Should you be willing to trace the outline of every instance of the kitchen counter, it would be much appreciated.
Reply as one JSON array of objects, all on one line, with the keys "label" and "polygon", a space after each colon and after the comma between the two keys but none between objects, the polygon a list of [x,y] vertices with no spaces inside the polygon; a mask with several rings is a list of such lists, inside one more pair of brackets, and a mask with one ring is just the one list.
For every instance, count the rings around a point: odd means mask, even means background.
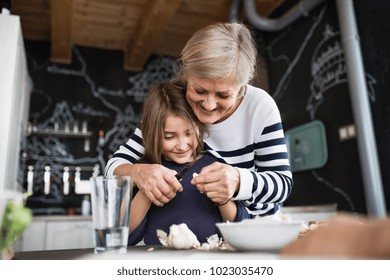
[{"label": "kitchen counter", "polygon": [[[374,262],[365,260],[359,261],[348,261],[338,258],[324,258],[309,256],[281,256],[276,252],[250,251],[240,252],[232,249],[227,250],[203,251],[194,249],[188,250],[174,250],[163,248],[159,246],[152,247],[148,246],[130,246],[126,254],[117,254],[109,252],[95,255],[92,248],[82,249],[40,251],[20,252],[15,254],[14,259],[20,261],[8,261],[1,271],[0,275],[11,275],[5,279],[22,278],[30,278],[36,274],[42,280],[55,278],[68,279],[118,279],[123,276],[136,279],[204,279],[252,279],[264,277],[268,279],[296,279],[307,280],[315,278],[328,279],[336,277],[348,279],[356,277],[365,278],[380,278],[388,272],[388,261]],[[29,260],[42,260],[37,262]],[[321,275],[317,277],[319,270]]]},{"label": "kitchen counter", "polygon": [[92,221],[92,216],[90,215],[46,215],[37,215],[32,217],[33,221],[77,221]]},{"label": "kitchen counter", "polygon": [[61,250],[64,249],[89,248],[93,247],[93,233],[92,216],[90,215],[86,216],[78,215],[45,215],[41,216],[34,216],[31,223],[14,245],[14,252],[25,251]]},{"label": "kitchen counter", "polygon": [[93,248],[83,249],[55,250],[38,251],[16,252],[14,258],[16,260],[143,260],[160,259],[203,260],[248,260],[261,259],[272,260],[281,259],[277,252],[253,251],[240,252],[233,249],[205,250],[192,249],[188,250],[177,250],[164,248],[161,246],[129,246],[126,254],[118,254],[110,252],[106,252],[101,254],[94,254]]}]

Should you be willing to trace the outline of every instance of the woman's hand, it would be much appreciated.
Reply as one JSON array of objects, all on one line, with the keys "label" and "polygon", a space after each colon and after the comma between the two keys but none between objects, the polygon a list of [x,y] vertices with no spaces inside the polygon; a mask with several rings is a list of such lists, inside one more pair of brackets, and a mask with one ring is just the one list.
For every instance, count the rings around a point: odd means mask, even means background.
[{"label": "woman's hand", "polygon": [[178,191],[182,191],[182,186],[175,177],[176,172],[158,164],[125,164],[117,167],[114,171],[115,175],[130,175],[135,183],[143,194],[154,204],[157,206],[161,206],[173,199]]},{"label": "woman's hand", "polygon": [[191,184],[195,185],[200,192],[206,194],[209,199],[218,204],[224,204],[231,199],[236,191],[238,191],[240,180],[240,176],[238,171],[233,167],[229,165],[220,163],[218,162],[214,162],[208,166],[204,167],[199,174],[192,179]]}]

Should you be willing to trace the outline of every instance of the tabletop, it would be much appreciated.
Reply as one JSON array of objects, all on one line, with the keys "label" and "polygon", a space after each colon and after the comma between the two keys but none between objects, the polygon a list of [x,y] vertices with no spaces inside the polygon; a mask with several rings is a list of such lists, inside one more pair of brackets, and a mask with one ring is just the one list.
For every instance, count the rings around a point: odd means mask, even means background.
[{"label": "tabletop", "polygon": [[14,258],[16,260],[130,260],[171,259],[198,260],[211,260],[215,259],[222,260],[229,260],[262,259],[266,259],[271,260],[276,259],[280,259],[278,252],[256,251],[239,251],[229,248],[225,249],[203,250],[198,249],[180,250],[163,248],[162,246],[129,246],[127,252],[128,253],[121,254],[115,253],[110,251],[98,254],[94,254],[93,248],[81,249],[53,250],[16,252]]}]

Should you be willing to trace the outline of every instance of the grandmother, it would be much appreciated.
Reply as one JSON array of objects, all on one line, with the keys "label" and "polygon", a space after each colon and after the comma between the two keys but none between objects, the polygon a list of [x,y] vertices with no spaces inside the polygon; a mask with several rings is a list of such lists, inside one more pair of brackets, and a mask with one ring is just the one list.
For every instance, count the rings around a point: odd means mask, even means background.
[{"label": "grandmother", "polygon": [[[254,39],[250,31],[243,23],[217,23],[206,27],[194,33],[185,46],[175,66],[176,74],[174,80],[184,85],[186,97],[197,118],[206,125],[207,131],[204,137],[205,149],[221,160],[203,168],[191,183],[216,203],[223,204],[230,200],[242,200],[249,214],[262,216],[275,214],[279,209],[280,204],[287,199],[291,191],[293,183],[280,113],[275,102],[267,92],[249,84],[254,75],[257,62],[257,51]],[[177,192],[182,190],[182,185],[174,176],[177,172],[156,164],[142,164],[137,162],[144,152],[141,129],[137,128],[129,140],[119,148],[108,162],[105,171],[105,175],[130,175],[141,191],[157,206],[162,206],[174,198]]]}]

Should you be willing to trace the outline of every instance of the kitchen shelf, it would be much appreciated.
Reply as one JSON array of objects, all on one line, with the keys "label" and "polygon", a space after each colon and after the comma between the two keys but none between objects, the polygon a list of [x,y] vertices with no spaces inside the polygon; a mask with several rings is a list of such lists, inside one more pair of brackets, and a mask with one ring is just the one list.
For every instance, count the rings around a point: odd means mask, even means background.
[{"label": "kitchen shelf", "polygon": [[67,137],[79,138],[83,138],[90,137],[94,134],[90,131],[82,132],[67,131],[63,130],[47,129],[33,129],[27,133],[28,136],[32,135],[47,136]]}]

